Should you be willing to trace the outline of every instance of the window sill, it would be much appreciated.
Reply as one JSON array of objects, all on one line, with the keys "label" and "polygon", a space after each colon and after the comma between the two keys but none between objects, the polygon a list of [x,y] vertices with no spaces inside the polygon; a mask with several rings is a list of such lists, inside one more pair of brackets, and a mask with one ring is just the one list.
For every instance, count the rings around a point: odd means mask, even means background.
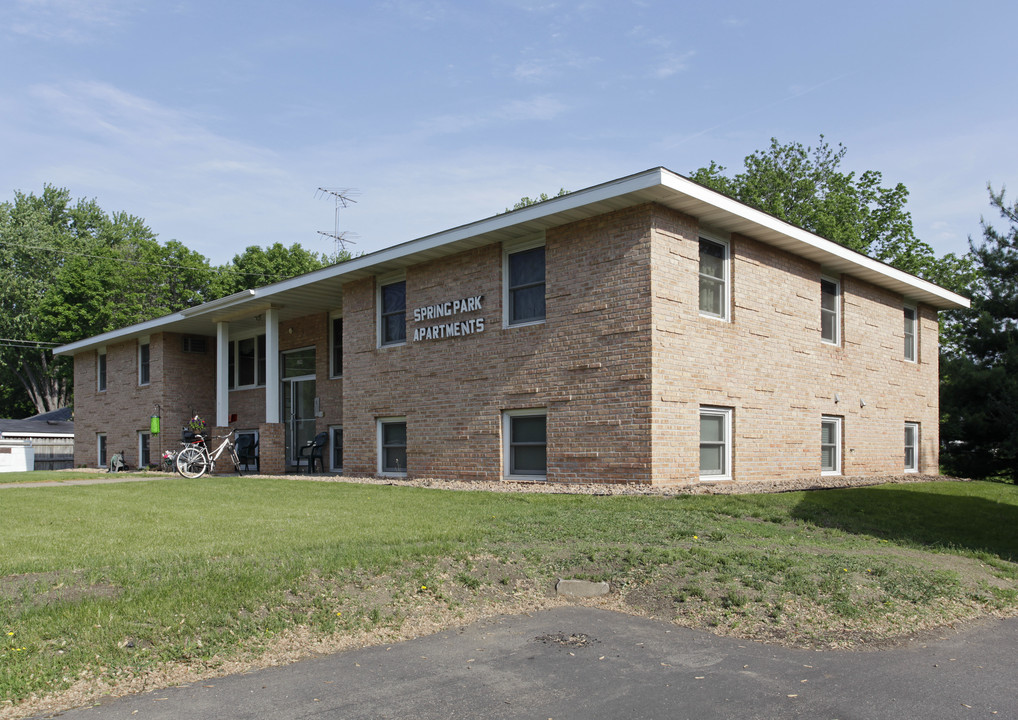
[{"label": "window sill", "polygon": [[541,325],[546,324],[546,318],[542,319],[522,322],[512,323],[513,324],[507,323],[503,324],[503,329],[508,329]]}]

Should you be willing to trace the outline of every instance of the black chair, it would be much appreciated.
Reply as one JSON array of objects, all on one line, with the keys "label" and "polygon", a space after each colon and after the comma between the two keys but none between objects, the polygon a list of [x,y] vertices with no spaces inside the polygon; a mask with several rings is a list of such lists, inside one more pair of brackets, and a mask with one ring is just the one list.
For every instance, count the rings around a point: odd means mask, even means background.
[{"label": "black chair", "polygon": [[317,434],[313,440],[308,442],[306,445],[300,448],[297,467],[298,475],[300,470],[300,463],[302,458],[307,457],[307,473],[311,474],[313,470],[316,458],[323,473],[324,471],[324,448],[328,441],[328,432],[322,432]]},{"label": "black chair", "polygon": [[259,442],[252,435],[246,434],[238,437],[235,448],[237,453],[238,459],[244,466],[245,471],[249,469],[249,465],[253,462],[256,466],[256,472],[260,472],[260,459],[257,451]]}]

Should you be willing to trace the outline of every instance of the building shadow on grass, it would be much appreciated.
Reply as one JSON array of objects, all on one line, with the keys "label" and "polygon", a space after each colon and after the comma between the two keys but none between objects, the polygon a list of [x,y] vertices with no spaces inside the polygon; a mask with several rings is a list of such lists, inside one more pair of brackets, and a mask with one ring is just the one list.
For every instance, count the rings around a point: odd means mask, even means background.
[{"label": "building shadow on grass", "polygon": [[869,488],[838,489],[805,493],[803,500],[792,510],[792,516],[819,526],[835,528],[852,533],[928,547],[984,552],[1007,561],[1018,562],[1018,505],[979,497],[933,492],[918,492],[893,486],[882,486]]}]

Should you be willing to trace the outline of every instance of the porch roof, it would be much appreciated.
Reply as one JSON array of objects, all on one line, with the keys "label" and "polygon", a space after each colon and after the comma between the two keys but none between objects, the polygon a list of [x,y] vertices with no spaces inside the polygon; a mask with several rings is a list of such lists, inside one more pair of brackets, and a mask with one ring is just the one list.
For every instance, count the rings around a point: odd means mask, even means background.
[{"label": "porch roof", "polygon": [[485,245],[525,238],[558,226],[651,201],[698,218],[703,225],[721,231],[745,235],[820,264],[828,274],[846,273],[899,294],[907,301],[926,304],[938,309],[969,308],[969,299],[904,272],[741,203],[664,168],[659,167],[529,206],[400,244],[288,280],[231,295],[172,314],[60,346],[53,353],[67,356],[159,332],[214,335],[216,322],[231,322],[231,331],[253,331],[262,326],[257,317],[275,307],[281,321],[341,309],[342,284],[370,276],[387,274],[416,264]]}]

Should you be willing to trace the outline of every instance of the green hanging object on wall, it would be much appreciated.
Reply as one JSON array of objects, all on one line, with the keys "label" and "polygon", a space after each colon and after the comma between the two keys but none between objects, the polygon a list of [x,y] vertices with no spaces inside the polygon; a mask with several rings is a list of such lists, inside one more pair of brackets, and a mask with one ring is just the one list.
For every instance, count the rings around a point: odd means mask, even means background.
[{"label": "green hanging object on wall", "polygon": [[150,423],[150,430],[151,434],[159,434],[160,430],[160,418],[158,414],[151,416]]}]

